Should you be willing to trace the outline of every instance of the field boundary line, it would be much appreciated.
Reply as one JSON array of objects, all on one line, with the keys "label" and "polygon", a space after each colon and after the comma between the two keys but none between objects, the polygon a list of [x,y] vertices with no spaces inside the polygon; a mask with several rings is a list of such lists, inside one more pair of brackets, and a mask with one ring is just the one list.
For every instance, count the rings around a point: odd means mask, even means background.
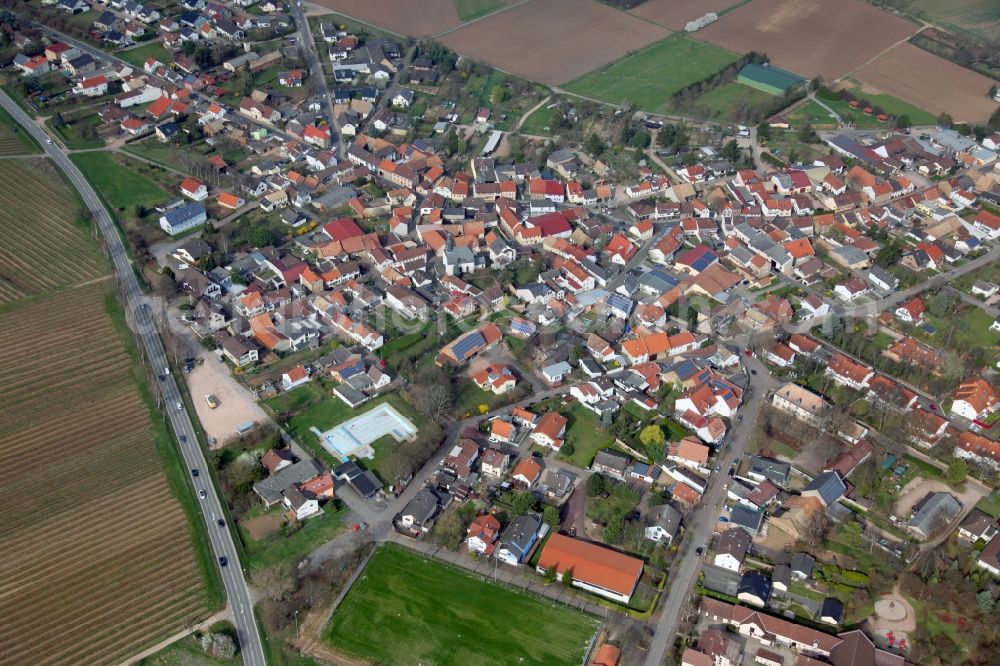
[{"label": "field boundary line", "polygon": [[515,8],[533,1],[534,0],[519,0],[518,2],[502,7],[489,13],[466,22],[459,25],[431,35],[425,39],[436,40],[441,37],[483,20],[506,12]]},{"label": "field boundary line", "polygon": [[341,16],[359,24],[366,26],[375,30],[389,34],[407,40],[415,38],[378,25],[369,21],[364,20],[343,12],[334,10],[330,8],[306,1],[306,4],[315,9],[322,10],[324,13],[311,15],[311,17],[321,17],[327,14]]}]

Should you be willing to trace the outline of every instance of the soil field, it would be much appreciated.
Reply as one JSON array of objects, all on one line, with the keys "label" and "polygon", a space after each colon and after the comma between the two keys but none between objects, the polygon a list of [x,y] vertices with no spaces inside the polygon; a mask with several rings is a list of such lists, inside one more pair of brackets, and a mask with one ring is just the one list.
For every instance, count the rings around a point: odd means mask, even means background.
[{"label": "soil field", "polygon": [[529,0],[524,3],[451,32],[440,39],[445,45],[462,55],[534,81],[554,85],[569,81],[669,35],[668,30],[592,0]]},{"label": "soil field", "polygon": [[838,78],[859,67],[891,45],[912,35],[918,28],[913,24],[855,0],[752,0],[747,4],[722,16],[720,20],[695,34],[698,38],[739,53],[754,51],[766,53],[777,66],[810,78],[820,75],[828,79]]},{"label": "soil field", "polygon": [[40,152],[39,146],[23,131],[5,110],[0,109],[0,156],[36,154]]},{"label": "soil field", "polygon": [[738,3],[738,0],[650,0],[629,11],[630,14],[675,30],[682,30],[687,23],[710,12],[718,13]]},{"label": "soil field", "polygon": [[0,193],[0,305],[28,296],[97,278],[107,273],[107,266],[97,249],[97,244],[86,226],[78,222],[81,218],[80,208],[72,192],[47,160],[36,158],[0,160],[0,181],[6,185]]},{"label": "soil field", "polygon": [[853,75],[864,87],[866,91],[889,94],[910,103],[935,115],[946,111],[956,122],[983,122],[999,106],[986,95],[995,81],[934,55],[910,43],[904,43],[895,47]]},{"label": "soil field", "polygon": [[413,0],[310,0],[314,4],[327,8],[351,18],[366,22],[399,34],[417,37],[427,37],[458,26],[462,23],[453,0],[421,0],[417,3]]},{"label": "soil field", "polygon": [[149,409],[136,387],[131,358],[108,310],[106,285],[95,284],[52,294],[9,308],[0,315],[0,348],[18,351],[0,356],[0,504],[0,551],[4,552],[0,591],[0,664],[116,663],[209,614],[205,583],[192,546],[188,518],[166,477]]}]

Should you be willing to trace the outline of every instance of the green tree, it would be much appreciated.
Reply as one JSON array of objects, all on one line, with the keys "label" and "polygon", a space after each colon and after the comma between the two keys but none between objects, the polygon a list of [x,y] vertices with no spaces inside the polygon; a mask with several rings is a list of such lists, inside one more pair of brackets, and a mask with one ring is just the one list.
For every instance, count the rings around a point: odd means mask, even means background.
[{"label": "green tree", "polygon": [[532,492],[528,491],[517,491],[514,495],[511,501],[512,512],[517,516],[523,515],[534,509],[537,504],[537,500]]},{"label": "green tree", "polygon": [[653,424],[644,428],[640,431],[639,438],[640,442],[647,448],[662,446],[666,440],[663,430],[659,425]]},{"label": "green tree", "polygon": [[912,126],[912,122],[908,114],[901,114],[896,118],[895,123],[896,127],[903,129],[906,129]]},{"label": "green tree", "polygon": [[762,121],[762,122],[758,124],[757,129],[758,141],[765,142],[771,139],[772,131],[770,126],[766,121]]},{"label": "green tree", "polygon": [[600,474],[595,473],[588,477],[586,485],[586,491],[588,496],[592,497],[605,493],[606,485],[604,477]]},{"label": "green tree", "polygon": [[875,264],[884,268],[894,265],[900,260],[903,254],[903,248],[901,243],[893,242],[883,246],[876,255],[875,260]]},{"label": "green tree", "polygon": [[242,236],[246,244],[252,247],[259,248],[271,245],[274,241],[274,237],[270,230],[263,224],[257,224],[243,230]]},{"label": "green tree", "polygon": [[571,567],[564,570],[561,577],[561,581],[565,587],[570,588],[572,587],[573,577],[573,568]]},{"label": "green tree", "polygon": [[808,144],[812,144],[819,143],[820,140],[818,135],[811,124],[807,123],[799,130],[798,137],[801,142]]},{"label": "green tree", "polygon": [[604,149],[604,143],[600,136],[595,133],[591,133],[587,139],[585,147],[587,153],[595,157],[603,153]]},{"label": "green tree", "polygon": [[723,157],[731,162],[736,162],[739,158],[740,151],[737,143],[735,139],[732,139],[723,146],[721,150],[721,154]]},{"label": "green tree", "polygon": [[501,84],[497,84],[492,90],[490,95],[490,99],[493,104],[501,104],[511,98],[511,92],[507,87]]},{"label": "green tree", "polygon": [[948,465],[947,474],[947,479],[950,485],[957,485],[963,483],[969,471],[967,462],[961,458],[957,458]]},{"label": "green tree", "polygon": [[953,119],[951,115],[946,113],[941,113],[936,120],[936,124],[941,127],[950,128],[953,124]]},{"label": "green tree", "polygon": [[556,569],[554,564],[546,569],[544,575],[544,579],[547,584],[555,581],[557,573]]},{"label": "green tree", "polygon": [[994,602],[992,592],[988,589],[984,589],[978,593],[976,598],[978,607],[984,614],[992,612],[994,608]]},{"label": "green tree", "polygon": [[603,538],[606,543],[617,544],[621,544],[624,528],[624,516],[620,514],[614,514],[608,521],[603,534]]},{"label": "green tree", "polygon": [[560,452],[563,456],[567,457],[571,457],[575,452],[575,446],[570,442],[566,440],[560,448]]},{"label": "green tree", "polygon": [[948,292],[943,290],[928,299],[926,306],[928,311],[936,317],[945,317],[950,313],[955,304],[955,298]]},{"label": "green tree", "polygon": [[557,507],[550,505],[545,505],[543,509],[543,520],[550,528],[554,529],[558,528],[560,521],[560,511]]},{"label": "green tree", "polygon": [[998,90],[997,85],[993,84],[990,88],[988,92],[988,95],[991,99],[996,97],[997,91]]}]

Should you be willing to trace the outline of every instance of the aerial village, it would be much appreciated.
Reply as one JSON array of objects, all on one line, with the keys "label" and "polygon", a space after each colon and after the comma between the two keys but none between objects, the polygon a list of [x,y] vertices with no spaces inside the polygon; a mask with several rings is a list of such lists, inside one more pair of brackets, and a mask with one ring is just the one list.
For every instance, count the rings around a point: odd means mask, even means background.
[{"label": "aerial village", "polygon": [[[162,162],[155,178],[172,195],[145,210],[120,209],[130,239],[184,331],[288,430],[260,455],[261,477],[244,497],[228,496],[237,517],[276,505],[294,521],[308,521],[343,503],[370,528],[384,511],[394,533],[418,550],[434,543],[519,577],[567,583],[585,603],[648,618],[675,588],[693,584],[696,599],[677,630],[685,665],[734,664],[751,653],[759,664],[905,664],[915,641],[947,663],[948,649],[928,637],[927,614],[905,598],[930,578],[952,605],[935,623],[981,622],[958,600],[995,587],[1000,567],[996,374],[1000,365],[1000,133],[976,140],[944,127],[821,133],[822,157],[779,167],[754,160],[748,131],[721,132],[714,146],[690,145],[691,160],[669,166],[655,159],[616,169],[587,145],[530,141],[514,157],[510,119],[489,104],[465,105],[428,93],[462,69],[452,53],[321,22],[315,47],[332,69],[333,88],[313,88],[280,2],[220,4],[187,0],[168,11],[111,0],[88,31],[88,40],[122,46],[140,42],[155,21],[165,55],[133,63],[27,27],[10,74],[57,109],[67,129],[139,157],[193,152],[199,159]],[[699,562],[691,580],[674,580],[679,543],[689,537]],[[908,566],[929,551],[943,553],[932,570]],[[241,436],[239,427],[213,433],[213,446]],[[55,7],[75,16],[85,0],[60,0]],[[256,54],[251,37],[283,47]],[[719,150],[732,140],[740,159],[726,159]]]}]

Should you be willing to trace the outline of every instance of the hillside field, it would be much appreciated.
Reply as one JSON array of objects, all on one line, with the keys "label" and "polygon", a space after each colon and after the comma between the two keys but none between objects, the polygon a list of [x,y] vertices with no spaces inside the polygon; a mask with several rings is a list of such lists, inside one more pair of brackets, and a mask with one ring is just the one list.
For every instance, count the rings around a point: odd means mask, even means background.
[{"label": "hillside field", "polygon": [[577,611],[472,577],[463,571],[396,547],[386,546],[375,554],[334,615],[327,631],[328,642],[339,652],[376,664],[406,665],[411,664],[463,665],[468,664],[575,664],[581,662],[585,651],[598,626],[597,620]]}]

